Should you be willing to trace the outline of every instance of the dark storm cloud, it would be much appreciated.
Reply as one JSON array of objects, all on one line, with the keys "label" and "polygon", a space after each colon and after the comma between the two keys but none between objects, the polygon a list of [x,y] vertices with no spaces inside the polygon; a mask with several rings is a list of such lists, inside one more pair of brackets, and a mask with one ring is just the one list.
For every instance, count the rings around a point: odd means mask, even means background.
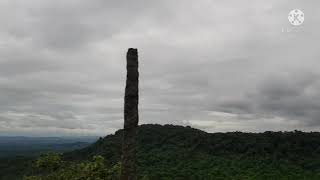
[{"label": "dark storm cloud", "polygon": [[[316,8],[319,3],[315,0],[311,2],[293,1],[243,1],[229,0],[224,2],[202,1],[151,1],[147,0],[129,1],[78,0],[62,1],[35,0],[27,1],[12,0],[0,2],[0,127],[1,134],[59,135],[64,134],[103,134],[110,133],[122,127],[123,97],[125,82],[125,54],[128,47],[135,47],[139,49],[141,79],[140,100],[141,123],[163,123],[190,125],[209,131],[228,131],[241,130],[245,131],[288,130],[296,129],[313,130],[319,128],[319,75],[316,71],[320,68],[318,47],[319,31],[318,20],[320,15]],[[293,32],[282,32],[287,28],[293,28],[287,20],[287,13],[294,8],[299,8],[305,12],[306,17],[303,26],[295,27]]]}]

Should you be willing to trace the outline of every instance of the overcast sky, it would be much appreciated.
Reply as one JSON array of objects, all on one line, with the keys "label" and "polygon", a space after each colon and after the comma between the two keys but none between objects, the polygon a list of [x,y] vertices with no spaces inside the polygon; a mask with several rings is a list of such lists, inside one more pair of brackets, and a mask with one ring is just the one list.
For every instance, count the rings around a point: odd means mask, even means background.
[{"label": "overcast sky", "polygon": [[[299,129],[307,131],[320,130],[320,53],[319,49],[320,31],[320,2],[316,0],[227,0],[223,1],[203,0],[163,0],[159,1],[143,0],[129,1],[107,0],[0,0],[0,135],[26,135],[49,136],[78,135],[105,135],[113,132],[123,126],[123,100],[126,73],[125,64],[126,51],[128,47],[138,48],[140,65],[140,124],[150,123],[188,125],[210,132],[242,131],[259,132],[269,130],[280,131]],[[288,20],[288,13],[293,9],[301,9],[305,15],[305,20],[301,26],[292,26]]]}]

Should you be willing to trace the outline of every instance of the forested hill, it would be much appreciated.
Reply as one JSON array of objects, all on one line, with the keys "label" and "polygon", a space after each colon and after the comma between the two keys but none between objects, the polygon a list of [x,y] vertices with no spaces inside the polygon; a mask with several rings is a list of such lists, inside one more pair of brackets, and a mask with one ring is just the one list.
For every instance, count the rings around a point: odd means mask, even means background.
[{"label": "forested hill", "polygon": [[[310,179],[320,179],[320,133],[316,132],[307,133],[298,131],[292,132],[275,132],[253,133],[232,132],[228,133],[207,133],[203,131],[188,127],[168,125],[141,125],[138,130],[138,172],[141,177],[145,176],[151,179],[164,179],[168,178],[175,179],[301,179],[305,178]],[[121,151],[122,130],[118,130],[115,134],[101,138],[94,144],[86,148],[68,153],[65,153],[64,157],[69,160],[86,160],[97,154],[104,156],[108,164],[111,165],[120,161]]]}]

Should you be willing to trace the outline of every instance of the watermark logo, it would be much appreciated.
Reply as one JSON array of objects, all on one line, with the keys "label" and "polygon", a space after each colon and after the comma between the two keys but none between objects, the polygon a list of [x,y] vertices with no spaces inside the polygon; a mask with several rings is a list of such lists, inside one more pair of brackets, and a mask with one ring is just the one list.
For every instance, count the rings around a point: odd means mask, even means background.
[{"label": "watermark logo", "polygon": [[295,10],[292,10],[289,12],[288,19],[291,24],[295,26],[299,26],[300,25],[304,22],[304,18],[305,18],[304,14],[301,10],[297,9],[293,9]]}]

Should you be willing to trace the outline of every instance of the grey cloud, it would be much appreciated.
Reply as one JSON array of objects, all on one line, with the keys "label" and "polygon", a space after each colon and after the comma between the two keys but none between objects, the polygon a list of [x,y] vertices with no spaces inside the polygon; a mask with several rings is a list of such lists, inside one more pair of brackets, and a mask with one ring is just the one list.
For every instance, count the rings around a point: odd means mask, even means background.
[{"label": "grey cloud", "polygon": [[[192,125],[210,131],[228,131],[237,130],[250,131],[303,129],[312,130],[311,126],[318,127],[319,89],[318,74],[309,72],[316,72],[320,68],[318,47],[319,27],[317,23],[320,15],[316,8],[319,3],[314,0],[309,2],[295,1],[243,1],[229,0],[225,2],[199,1],[150,1],[146,0],[130,1],[105,1],[101,0],[87,1],[83,0],[57,1],[40,0],[22,1],[0,1],[0,132],[7,134],[83,134],[106,134],[122,127],[123,97],[125,82],[125,55],[127,47],[135,47],[139,49],[140,65],[140,101],[141,123],[162,123]],[[297,32],[283,33],[282,28],[291,28],[286,16],[291,8],[300,8],[305,12],[306,20],[303,26],[296,28]]]},{"label": "grey cloud", "polygon": [[237,100],[224,101],[217,105],[219,107],[224,107],[220,110],[224,111],[242,114],[253,114],[263,117],[263,115],[271,116],[275,116],[286,118],[288,121],[293,120],[297,120],[308,127],[313,125],[320,126],[320,115],[318,111],[320,107],[319,95],[318,91],[320,87],[319,74],[315,74],[310,72],[299,72],[295,74],[281,75],[275,76],[272,78],[260,82],[258,88],[247,92],[245,96],[241,99]]}]

